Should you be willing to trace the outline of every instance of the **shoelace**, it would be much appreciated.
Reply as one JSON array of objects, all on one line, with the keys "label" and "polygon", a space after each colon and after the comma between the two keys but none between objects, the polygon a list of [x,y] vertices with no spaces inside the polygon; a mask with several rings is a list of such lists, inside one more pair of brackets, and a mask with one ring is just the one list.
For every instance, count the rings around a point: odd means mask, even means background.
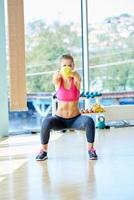
[{"label": "shoelace", "polygon": [[40,154],[44,153],[45,152],[42,148],[39,153]]},{"label": "shoelace", "polygon": [[89,151],[96,153],[96,150],[93,148],[92,147]]}]

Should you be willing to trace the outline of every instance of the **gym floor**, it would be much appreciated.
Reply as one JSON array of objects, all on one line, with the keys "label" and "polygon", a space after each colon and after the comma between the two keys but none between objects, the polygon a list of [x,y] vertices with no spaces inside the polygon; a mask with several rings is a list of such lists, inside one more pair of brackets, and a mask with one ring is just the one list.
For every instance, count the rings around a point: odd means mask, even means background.
[{"label": "gym floor", "polygon": [[13,136],[0,140],[0,200],[133,200],[134,198],[134,127],[129,128],[112,128],[109,130],[96,130],[96,140],[95,145],[99,158],[97,161],[89,161],[86,147],[86,138],[84,132],[68,132],[64,133],[54,132],[51,134],[51,138],[49,146],[49,154],[48,152],[49,159],[38,163],[35,159],[36,153],[38,153],[40,146],[40,141],[39,134],[33,135],[23,135]]}]

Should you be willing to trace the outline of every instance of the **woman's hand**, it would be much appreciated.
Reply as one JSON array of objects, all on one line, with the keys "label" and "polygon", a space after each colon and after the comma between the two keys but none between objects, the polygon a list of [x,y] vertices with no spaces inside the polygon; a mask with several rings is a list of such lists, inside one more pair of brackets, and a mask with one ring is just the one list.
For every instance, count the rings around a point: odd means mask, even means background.
[{"label": "woman's hand", "polygon": [[54,85],[60,84],[58,83],[60,82],[62,77],[59,71],[57,71],[53,76],[53,81]]},{"label": "woman's hand", "polygon": [[81,79],[79,73],[76,71],[72,71],[72,73],[71,77],[74,77],[72,78],[79,80],[77,81],[81,81]]},{"label": "woman's hand", "polygon": [[60,71],[57,71],[54,75],[55,80],[56,79],[58,79],[62,78],[62,74],[61,76]]}]

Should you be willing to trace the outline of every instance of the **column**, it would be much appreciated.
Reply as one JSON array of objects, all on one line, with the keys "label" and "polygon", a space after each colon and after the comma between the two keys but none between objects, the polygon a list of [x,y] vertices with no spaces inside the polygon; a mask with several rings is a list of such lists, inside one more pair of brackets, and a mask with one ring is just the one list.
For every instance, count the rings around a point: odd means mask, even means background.
[{"label": "column", "polygon": [[6,53],[6,46],[5,29],[5,17],[4,0],[0,0],[0,138],[4,136],[8,136],[8,98],[7,81],[7,70]]},{"label": "column", "polygon": [[27,110],[26,88],[25,61],[25,44],[24,25],[24,9],[23,0],[9,0],[7,1],[8,13],[8,18],[9,46],[9,59],[10,79],[10,109],[13,111],[20,111]]}]

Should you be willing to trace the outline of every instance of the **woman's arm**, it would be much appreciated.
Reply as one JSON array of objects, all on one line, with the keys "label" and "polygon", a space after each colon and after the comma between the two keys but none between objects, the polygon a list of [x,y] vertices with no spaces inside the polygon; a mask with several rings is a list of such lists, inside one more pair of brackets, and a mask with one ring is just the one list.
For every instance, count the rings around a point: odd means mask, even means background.
[{"label": "woman's arm", "polygon": [[59,72],[56,72],[53,76],[53,84],[54,84],[56,89],[58,89],[60,86],[62,76],[61,75]]},{"label": "woman's arm", "polygon": [[71,76],[74,78],[74,83],[78,89],[80,89],[81,79],[79,73],[75,71],[74,70]]}]

